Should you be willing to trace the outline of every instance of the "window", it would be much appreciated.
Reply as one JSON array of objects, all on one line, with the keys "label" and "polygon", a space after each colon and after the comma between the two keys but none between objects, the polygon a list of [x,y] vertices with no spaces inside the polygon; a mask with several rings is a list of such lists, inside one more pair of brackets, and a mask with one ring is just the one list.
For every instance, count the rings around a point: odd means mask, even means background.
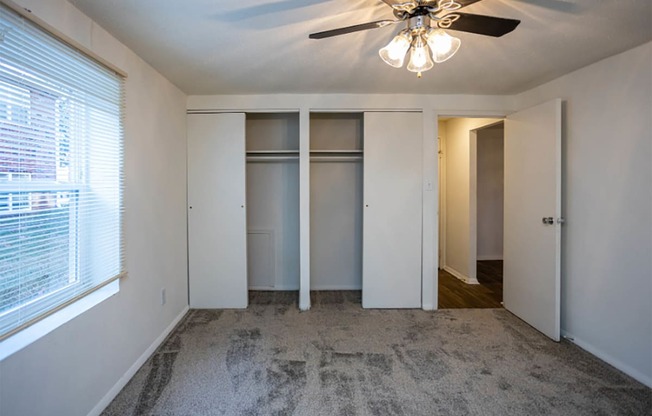
[{"label": "window", "polygon": [[4,6],[0,5],[0,136],[0,340],[63,306],[118,278],[124,271],[122,235],[123,79],[112,71],[59,40]]}]

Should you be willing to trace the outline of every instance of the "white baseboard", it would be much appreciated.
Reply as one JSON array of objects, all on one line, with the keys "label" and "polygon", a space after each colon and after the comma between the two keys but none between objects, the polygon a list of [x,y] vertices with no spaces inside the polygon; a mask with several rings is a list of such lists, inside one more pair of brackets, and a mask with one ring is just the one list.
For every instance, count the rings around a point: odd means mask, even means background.
[{"label": "white baseboard", "polygon": [[601,360],[623,372],[648,387],[652,388],[652,376],[644,374],[638,370],[607,354],[590,344],[579,339],[569,332],[562,330],[561,333],[562,337],[565,338],[582,349],[588,352]]},{"label": "white baseboard", "polygon": [[449,266],[444,266],[443,268],[444,270],[463,282],[469,284],[479,284],[479,280],[478,282],[477,279],[472,279]]},{"label": "white baseboard", "polygon": [[182,311],[163,332],[145,351],[127,371],[97,404],[88,414],[88,416],[99,416],[130,380],[167,337],[179,322],[186,314],[189,310],[189,306],[186,306]]},{"label": "white baseboard", "polygon": [[478,255],[476,258],[477,261],[488,261],[503,260],[503,258],[502,254],[498,255]]}]

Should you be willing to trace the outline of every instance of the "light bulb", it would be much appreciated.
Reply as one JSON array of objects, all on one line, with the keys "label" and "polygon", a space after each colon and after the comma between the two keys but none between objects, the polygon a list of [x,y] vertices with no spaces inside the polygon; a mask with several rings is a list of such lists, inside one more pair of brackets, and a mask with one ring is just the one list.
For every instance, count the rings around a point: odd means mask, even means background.
[{"label": "light bulb", "polygon": [[440,63],[450,59],[458,50],[461,44],[461,40],[451,36],[441,29],[431,29],[427,35],[427,42],[432,52],[432,56],[435,62]]},{"label": "light bulb", "polygon": [[379,55],[388,65],[399,68],[403,65],[406,53],[410,46],[411,40],[409,36],[405,32],[401,32],[386,46],[379,50]]},{"label": "light bulb", "polygon": [[410,60],[408,64],[407,69],[412,72],[422,72],[431,69],[434,65],[429,53],[428,46],[424,43],[422,37],[418,36],[411,50]]}]

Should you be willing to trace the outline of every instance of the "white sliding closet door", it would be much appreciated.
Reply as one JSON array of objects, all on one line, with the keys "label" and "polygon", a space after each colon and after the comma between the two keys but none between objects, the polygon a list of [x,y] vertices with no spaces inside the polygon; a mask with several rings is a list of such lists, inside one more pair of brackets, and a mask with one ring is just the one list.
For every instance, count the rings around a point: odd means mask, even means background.
[{"label": "white sliding closet door", "polygon": [[422,224],[422,136],[423,126],[421,113],[375,112],[364,114],[364,167],[363,254],[362,303],[364,308],[412,308],[421,307],[421,246]]},{"label": "white sliding closet door", "polygon": [[188,203],[189,287],[191,308],[246,308],[248,299],[247,284],[245,185],[245,113],[194,115],[188,115]]}]

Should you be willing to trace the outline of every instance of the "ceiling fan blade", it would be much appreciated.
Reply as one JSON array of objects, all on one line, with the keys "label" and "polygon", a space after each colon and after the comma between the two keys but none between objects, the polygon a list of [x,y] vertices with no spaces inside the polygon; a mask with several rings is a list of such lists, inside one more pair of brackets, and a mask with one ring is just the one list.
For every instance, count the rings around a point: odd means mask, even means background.
[{"label": "ceiling fan blade", "polygon": [[310,34],[309,37],[311,39],[320,39],[346,34],[366,30],[384,27],[393,24],[401,22],[401,20],[381,20],[378,21],[361,24],[329,30]]},{"label": "ceiling fan blade", "polygon": [[520,20],[501,18],[491,16],[479,15],[459,12],[455,12],[442,17],[443,22],[448,16],[453,17],[458,14],[458,19],[453,21],[448,27],[442,26],[442,28],[496,37],[500,37],[514,30],[520,24]]},{"label": "ceiling fan blade", "polygon": [[568,13],[580,13],[582,8],[578,5],[576,0],[519,0],[520,2],[530,4],[537,7],[549,9],[555,11],[563,12]]},{"label": "ceiling fan blade", "polygon": [[455,0],[456,3],[460,4],[461,7],[459,8],[463,8],[475,3],[476,3],[482,0]]}]

